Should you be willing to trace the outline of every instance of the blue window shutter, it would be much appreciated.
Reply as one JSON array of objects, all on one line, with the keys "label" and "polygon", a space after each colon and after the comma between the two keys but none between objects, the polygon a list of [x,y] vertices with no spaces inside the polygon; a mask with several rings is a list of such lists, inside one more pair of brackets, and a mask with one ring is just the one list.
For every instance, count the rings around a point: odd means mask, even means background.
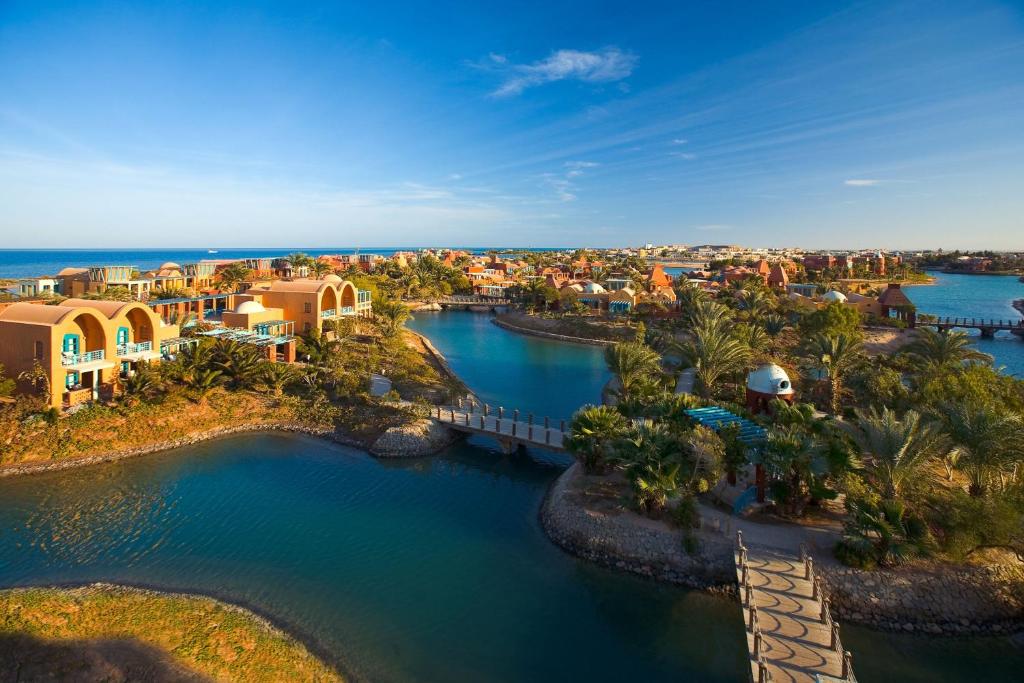
[{"label": "blue window shutter", "polygon": [[127,327],[119,327],[117,333],[117,345],[123,345],[128,343],[129,331]]},{"label": "blue window shutter", "polygon": [[79,347],[79,335],[69,333],[64,336],[62,349],[64,352],[77,354]]}]

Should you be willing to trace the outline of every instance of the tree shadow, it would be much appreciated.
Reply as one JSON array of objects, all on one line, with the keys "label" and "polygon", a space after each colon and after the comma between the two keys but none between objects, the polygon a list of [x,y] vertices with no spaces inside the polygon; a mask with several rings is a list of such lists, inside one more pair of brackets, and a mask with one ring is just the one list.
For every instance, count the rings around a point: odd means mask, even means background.
[{"label": "tree shadow", "polygon": [[134,639],[48,640],[25,634],[8,634],[0,634],[0,680],[21,682],[36,681],[85,683],[140,681],[160,683],[198,683],[211,680],[173,661],[169,655],[152,646]]}]

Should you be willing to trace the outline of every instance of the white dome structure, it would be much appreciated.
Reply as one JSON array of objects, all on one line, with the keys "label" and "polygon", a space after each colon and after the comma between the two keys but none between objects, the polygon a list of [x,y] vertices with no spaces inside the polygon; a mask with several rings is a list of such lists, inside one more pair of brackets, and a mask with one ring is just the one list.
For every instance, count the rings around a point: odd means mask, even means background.
[{"label": "white dome structure", "polygon": [[323,281],[333,283],[338,283],[343,282],[342,277],[332,273],[327,275],[323,279]]},{"label": "white dome structure", "polygon": [[825,301],[830,303],[835,302],[842,303],[846,303],[848,299],[847,296],[840,292],[835,290],[830,290],[824,294],[822,298]]},{"label": "white dome structure", "polygon": [[241,314],[250,314],[261,313],[266,311],[265,307],[257,301],[251,300],[250,301],[246,301],[237,306],[235,312]]},{"label": "white dome structure", "polygon": [[784,369],[774,364],[765,364],[748,374],[746,386],[748,390],[760,394],[776,396],[788,396],[794,393],[791,381]]},{"label": "white dome structure", "polygon": [[176,263],[172,262],[166,262],[160,266],[159,270],[167,270],[180,269],[180,265]]},{"label": "white dome structure", "polygon": [[598,294],[607,292],[605,288],[599,284],[594,282],[588,282],[583,289],[584,292],[589,293]]}]

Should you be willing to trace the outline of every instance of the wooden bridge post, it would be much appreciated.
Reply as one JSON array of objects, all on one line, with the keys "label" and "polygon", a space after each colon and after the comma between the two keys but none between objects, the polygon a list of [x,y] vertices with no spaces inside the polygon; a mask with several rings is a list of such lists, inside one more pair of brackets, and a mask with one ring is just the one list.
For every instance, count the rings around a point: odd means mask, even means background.
[{"label": "wooden bridge post", "polygon": [[835,651],[839,651],[841,646],[840,647],[839,627],[837,623],[833,623],[831,631],[831,636],[830,645],[831,649]]},{"label": "wooden bridge post", "polygon": [[488,404],[484,403],[483,406],[483,413],[484,417],[488,416],[489,412],[489,408]]},{"label": "wooden bridge post", "polygon": [[486,419],[484,415],[480,415],[480,429],[483,430],[485,429],[485,421]]},{"label": "wooden bridge post", "polygon": [[753,645],[753,653],[755,658],[759,658],[761,656],[762,644],[762,636],[760,630],[754,632]]},{"label": "wooden bridge post", "polygon": [[498,408],[498,418],[499,420],[503,418],[504,414],[504,409],[501,405]]},{"label": "wooden bridge post", "polygon": [[549,429],[550,425],[549,423],[550,421],[548,416],[544,416],[544,427],[545,429]]},{"label": "wooden bridge post", "polygon": [[533,439],[533,415],[531,412],[528,416],[528,439],[532,441]]},{"label": "wooden bridge post", "polygon": [[758,627],[758,622],[757,609],[756,605],[751,605],[749,609],[750,616],[749,621],[749,628],[751,632],[757,631]]},{"label": "wooden bridge post", "polygon": [[843,654],[842,669],[842,673],[841,675],[844,680],[852,680],[852,655],[850,651],[845,651]]},{"label": "wooden bridge post", "polygon": [[824,624],[828,623],[829,617],[829,599],[826,597],[821,600],[820,622]]},{"label": "wooden bridge post", "polygon": [[812,580],[813,572],[813,558],[808,556],[805,560],[805,580]]},{"label": "wooden bridge post", "polygon": [[470,425],[470,413],[468,412],[464,414],[465,416],[465,424],[468,428]]}]

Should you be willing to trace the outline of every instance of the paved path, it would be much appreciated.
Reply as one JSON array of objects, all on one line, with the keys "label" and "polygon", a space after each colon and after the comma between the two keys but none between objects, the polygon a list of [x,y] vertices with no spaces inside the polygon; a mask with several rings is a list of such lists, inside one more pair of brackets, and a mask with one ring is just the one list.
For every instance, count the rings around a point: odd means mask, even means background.
[{"label": "paved path", "polygon": [[[766,668],[773,683],[814,683],[818,680],[855,680],[851,672],[849,678],[843,678],[843,651],[838,635],[838,627],[822,604],[821,593],[815,594],[812,581],[807,578],[807,568],[804,562],[792,554],[760,548],[744,548],[747,573],[745,584],[741,551],[736,551],[737,576],[739,584],[753,681],[765,680],[761,672],[762,666]],[[755,607],[756,619],[751,619],[751,604]],[[760,640],[760,652],[755,652],[756,640]],[[756,630],[750,627],[756,622]]]}]

